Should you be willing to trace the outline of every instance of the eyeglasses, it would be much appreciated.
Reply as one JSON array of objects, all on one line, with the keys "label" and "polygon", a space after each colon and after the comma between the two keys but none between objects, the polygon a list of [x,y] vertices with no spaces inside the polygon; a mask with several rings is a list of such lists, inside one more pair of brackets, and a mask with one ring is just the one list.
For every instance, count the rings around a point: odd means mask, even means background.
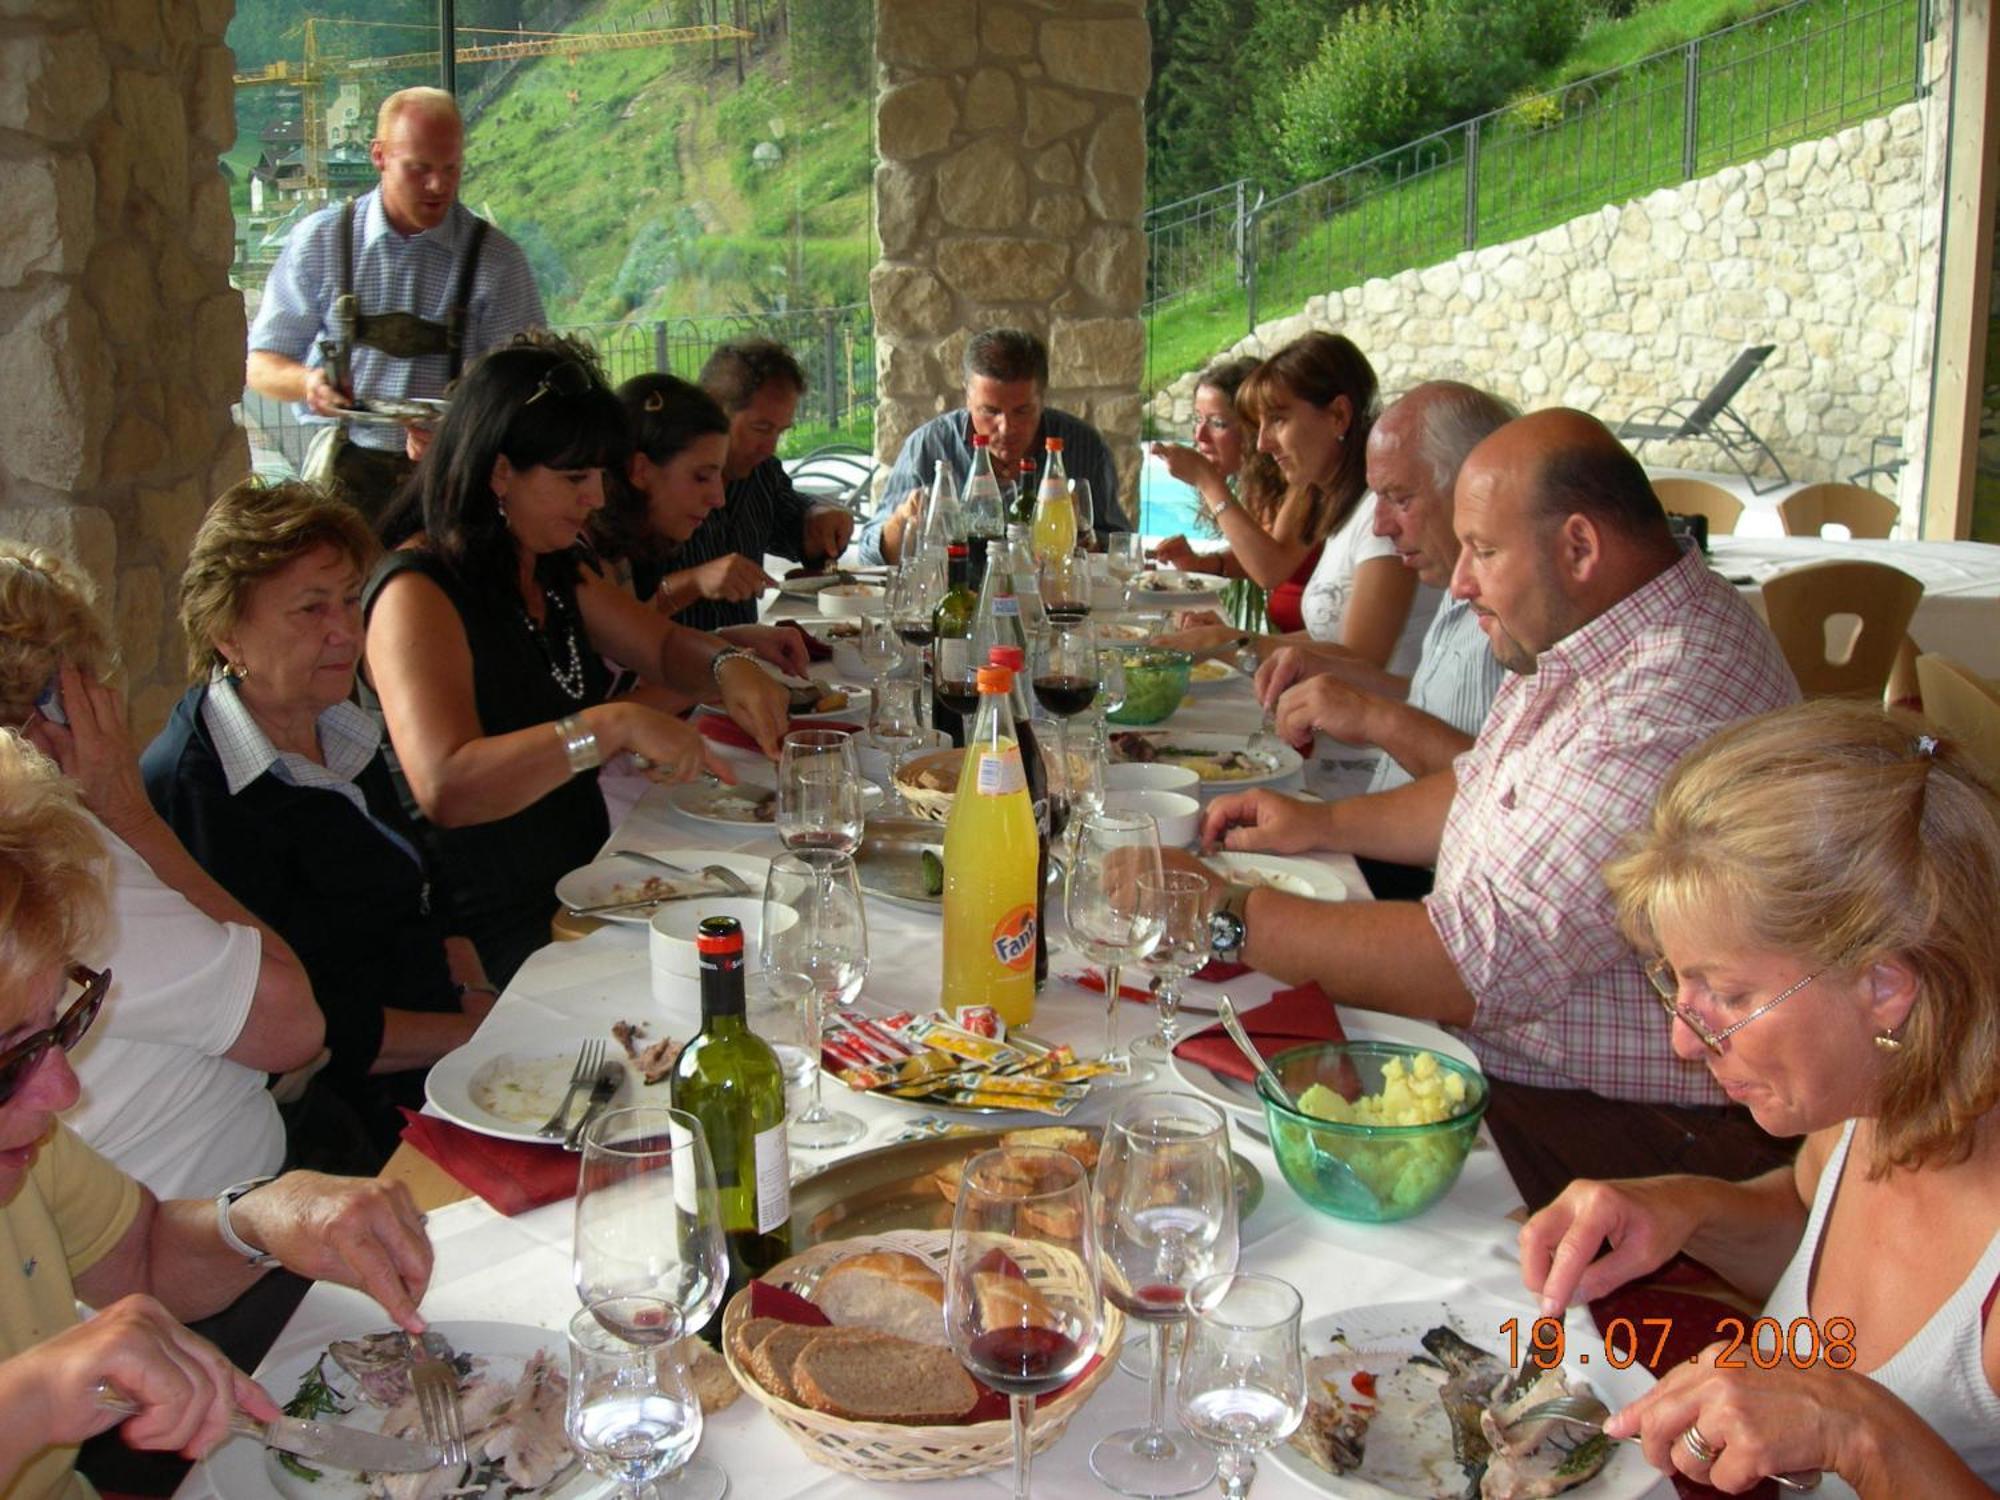
[{"label": "eyeglasses", "polygon": [[1724,1040],[1767,1013],[1835,967],[1831,966],[1814,971],[1785,988],[1774,997],[1745,1016],[1719,1031],[1712,1031],[1700,1017],[1678,1001],[1679,978],[1667,959],[1662,955],[1646,965],[1644,971],[1668,1016],[1683,1022],[1711,1053],[1719,1053]]},{"label": "eyeglasses", "polygon": [[1209,415],[1198,419],[1194,424],[1197,431],[1205,430],[1214,435],[1224,434],[1235,430],[1236,424],[1229,416]]},{"label": "eyeglasses", "polygon": [[110,970],[94,971],[81,965],[73,965],[68,972],[68,979],[82,987],[83,993],[58,1018],[52,1026],[35,1032],[0,1054],[0,1106],[4,1106],[27,1080],[50,1047],[57,1046],[66,1052],[72,1049],[92,1024],[105,998],[112,976]]},{"label": "eyeglasses", "polygon": [[549,369],[522,405],[523,410],[550,393],[566,399],[582,396],[592,385],[591,376],[574,360],[564,360]]}]

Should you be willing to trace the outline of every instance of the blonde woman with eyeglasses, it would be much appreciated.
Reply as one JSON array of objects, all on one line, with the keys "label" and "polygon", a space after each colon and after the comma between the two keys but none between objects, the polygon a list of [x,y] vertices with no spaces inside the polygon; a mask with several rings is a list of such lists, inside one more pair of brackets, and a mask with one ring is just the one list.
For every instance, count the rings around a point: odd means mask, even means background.
[{"label": "blonde woman with eyeglasses", "polygon": [[1991,1497],[2000,1475],[2000,1025],[2000,799],[1960,750],[1915,720],[1863,705],[1822,700],[1745,721],[1718,735],[1679,764],[1644,827],[1605,872],[1628,936],[1658,957],[1651,970],[1679,1055],[1702,1063],[1771,1135],[1805,1137],[1795,1165],[1740,1182],[1690,1176],[1574,1183],[1521,1231],[1522,1279],[1549,1312],[1601,1296],[1686,1251],[1764,1306],[1744,1346],[1714,1345],[1605,1424],[1611,1436],[1641,1438],[1654,1465],[1736,1493],[1764,1476],[1824,1470],[1821,1495]]}]

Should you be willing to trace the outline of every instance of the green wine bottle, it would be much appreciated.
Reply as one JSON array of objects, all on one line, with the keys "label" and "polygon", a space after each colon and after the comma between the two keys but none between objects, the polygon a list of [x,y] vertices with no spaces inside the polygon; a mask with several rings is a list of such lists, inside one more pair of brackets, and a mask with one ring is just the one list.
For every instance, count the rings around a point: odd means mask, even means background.
[{"label": "green wine bottle", "polygon": [[[744,940],[740,922],[730,917],[709,917],[699,924],[697,940],[703,1025],[675,1061],[671,1088],[672,1104],[700,1120],[713,1159],[728,1260],[728,1296],[790,1255],[790,1177],[784,1080],[779,1061],[769,1045],[749,1030],[745,1018]],[[721,1310],[700,1333],[712,1345],[720,1338]]]}]

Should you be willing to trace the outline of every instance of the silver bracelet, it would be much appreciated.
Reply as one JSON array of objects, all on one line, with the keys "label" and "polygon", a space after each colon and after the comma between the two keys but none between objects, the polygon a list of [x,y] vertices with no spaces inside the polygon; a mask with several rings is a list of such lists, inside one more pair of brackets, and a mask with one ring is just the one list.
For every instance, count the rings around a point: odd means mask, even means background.
[{"label": "silver bracelet", "polygon": [[249,1179],[226,1188],[216,1195],[215,1202],[218,1234],[225,1244],[252,1265],[259,1268],[268,1268],[280,1264],[277,1257],[250,1245],[235,1232],[230,1217],[230,1210],[236,1201],[272,1181],[274,1177],[266,1175]]},{"label": "silver bracelet", "polygon": [[721,671],[723,664],[732,659],[743,658],[754,659],[754,653],[744,648],[731,646],[717,652],[710,660],[711,675],[718,692],[722,687]]},{"label": "silver bracelet", "polygon": [[596,734],[576,715],[570,715],[556,721],[555,727],[561,740],[571,774],[575,775],[599,766],[604,758]]}]

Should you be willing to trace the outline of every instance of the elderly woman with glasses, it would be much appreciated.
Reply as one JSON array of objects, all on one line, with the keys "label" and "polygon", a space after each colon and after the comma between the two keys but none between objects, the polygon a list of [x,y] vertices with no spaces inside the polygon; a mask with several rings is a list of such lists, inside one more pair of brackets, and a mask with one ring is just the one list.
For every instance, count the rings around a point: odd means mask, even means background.
[{"label": "elderly woman with glasses", "polygon": [[1607,878],[1629,935],[1661,957],[1652,970],[1680,1055],[1702,1062],[1768,1133],[1805,1138],[1794,1166],[1739,1182],[1692,1176],[1574,1183],[1521,1231],[1522,1277],[1549,1313],[1602,1295],[1686,1251],[1765,1305],[1744,1346],[1714,1345],[1605,1424],[1612,1437],[1640,1437],[1653,1464],[1736,1493],[1765,1476],[1825,1471],[1821,1494],[1878,1497],[1992,1495],[2000,1476],[2000,995],[2000,798],[1960,751],[1909,721],[1863,705],[1822,701],[1743,721],[1684,759]]},{"label": "elderly woman with glasses", "polygon": [[[414,831],[400,805],[374,718],[351,701],[362,641],[359,593],[380,548],[359,512],[308,484],[245,481],[214,502],[195,537],[180,587],[180,616],[195,680],[140,763],[149,798],[204,869],[282,935],[307,968],[332,1057],[318,1084],[341,1102],[327,1119],[315,1098],[295,1135],[345,1134],[356,1152],[326,1159],[357,1169],[379,1165],[393,1149],[403,1124],[397,1107],[421,1108],[427,1066],[468,1039],[496,995],[469,941],[446,935]],[[334,1142],[302,1139],[295,1144],[314,1150]]]},{"label": "elderly woman with glasses", "polygon": [[[184,1324],[232,1304],[274,1265],[361,1288],[407,1330],[424,1326],[416,1307],[430,1276],[431,1255],[420,1217],[402,1186],[304,1173],[234,1185],[216,1198],[162,1200],[98,1155],[56,1118],[76,1103],[80,1086],[66,1054],[85,1038],[112,976],[79,967],[75,955],[98,950],[111,917],[103,885],[110,866],[95,823],[79,807],[74,786],[16,734],[0,731],[0,1414],[0,1494],[11,1500],[76,1500],[90,1491],[73,1473],[78,1444],[118,1424],[132,1447],[200,1454],[224,1439],[234,1410],[267,1420],[279,1414],[271,1398]],[[129,1418],[101,1403],[105,1385],[137,1410]],[[77,1304],[97,1310],[85,1321]]]},{"label": "elderly woman with glasses", "polygon": [[608,701],[612,663],[684,697],[711,697],[775,759],[788,719],[788,693],[744,651],[706,633],[678,626],[596,571],[585,537],[587,524],[604,503],[604,474],[625,465],[631,442],[626,414],[581,346],[549,341],[517,344],[486,355],[466,374],[386,533],[403,546],[377,569],[364,594],[366,672],[382,711],[409,799],[446,887],[451,925],[472,938],[492,978],[503,984],[548,936],[557,879],[595,857],[609,830],[595,768],[620,751],[643,757],[664,779],[688,780],[706,769],[732,780],[695,728],[670,714],[631,699]]}]

